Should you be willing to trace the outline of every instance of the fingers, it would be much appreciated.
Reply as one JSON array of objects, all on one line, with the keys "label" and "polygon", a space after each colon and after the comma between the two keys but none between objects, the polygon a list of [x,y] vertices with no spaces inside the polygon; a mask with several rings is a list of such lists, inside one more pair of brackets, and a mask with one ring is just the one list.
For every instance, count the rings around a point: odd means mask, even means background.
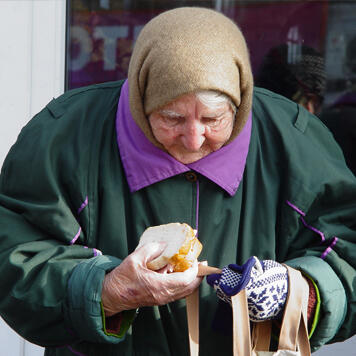
[{"label": "fingers", "polygon": [[152,303],[149,305],[163,305],[182,298],[192,293],[202,282],[203,278],[197,277],[198,265],[196,261],[191,268],[183,272],[159,273],[152,271],[143,272],[139,277],[142,284],[144,284],[147,295],[143,302]]},{"label": "fingers", "polygon": [[189,284],[194,281],[197,277],[198,271],[198,266],[197,262],[194,262],[192,266],[183,272],[175,272],[169,273],[165,276],[165,280],[168,282],[182,284],[182,285]]},{"label": "fingers", "polygon": [[170,273],[174,272],[174,268],[171,264],[167,264],[166,266],[160,269],[155,271],[155,272],[160,273],[167,274],[165,273]]},{"label": "fingers", "polygon": [[211,275],[207,275],[206,278],[207,283],[212,287],[215,287],[213,286],[217,285],[221,278],[221,274],[209,274]]},{"label": "fingers", "polygon": [[192,293],[195,289],[199,287],[203,280],[203,277],[197,276],[198,272],[198,265],[197,260],[190,268],[183,272],[175,272],[164,275],[163,279],[164,279],[163,283],[168,287],[168,291],[170,291],[170,295],[173,296],[173,300],[180,299]]},{"label": "fingers", "polygon": [[183,272],[174,272],[170,273],[169,266],[157,272],[146,268],[145,260],[155,257],[160,254],[166,244],[150,243],[142,246],[122,261],[122,263],[107,275],[104,282],[102,297],[104,308],[107,315],[112,315],[112,313],[144,306],[161,305],[183,298],[191,293],[199,286],[202,281],[203,277],[197,277],[198,269],[198,265],[197,261],[187,270]]},{"label": "fingers", "polygon": [[163,242],[150,242],[143,245],[134,251],[131,255],[135,256],[136,259],[144,262],[146,266],[147,262],[151,261],[158,257],[162,254],[165,249],[167,245],[167,243]]},{"label": "fingers", "polygon": [[165,289],[156,290],[156,292],[154,295],[156,302],[154,305],[165,305],[165,304],[173,302],[177,300],[182,299],[189,295],[198,288],[202,281],[203,280],[199,277],[191,283],[182,287],[177,288],[177,285],[173,286],[171,284],[171,289],[169,286]]}]

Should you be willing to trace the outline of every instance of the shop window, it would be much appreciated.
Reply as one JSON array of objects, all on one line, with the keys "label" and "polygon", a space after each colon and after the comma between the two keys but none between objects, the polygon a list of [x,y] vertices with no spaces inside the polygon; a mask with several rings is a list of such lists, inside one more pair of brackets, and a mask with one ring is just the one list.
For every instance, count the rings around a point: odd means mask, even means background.
[{"label": "shop window", "polygon": [[248,44],[253,72],[257,76],[262,63],[270,49],[283,44],[287,50],[287,60],[290,64],[299,60],[303,46],[308,46],[321,53],[325,61],[327,83],[324,104],[330,104],[356,83],[356,33],[354,24],[356,20],[356,3],[348,1],[307,1],[259,1],[217,0],[213,1],[119,0],[68,0],[67,70],[66,88],[70,89],[95,83],[126,78],[130,57],[135,40],[141,29],[151,18],[168,9],[184,6],[200,6],[212,8],[223,13],[235,21],[239,25],[245,36]]}]

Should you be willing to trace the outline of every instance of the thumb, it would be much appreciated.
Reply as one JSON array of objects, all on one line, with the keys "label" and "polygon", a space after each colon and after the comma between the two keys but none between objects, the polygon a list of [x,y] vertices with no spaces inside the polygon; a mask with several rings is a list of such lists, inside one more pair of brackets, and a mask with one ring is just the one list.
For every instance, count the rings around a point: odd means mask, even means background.
[{"label": "thumb", "polygon": [[162,254],[165,249],[168,243],[164,242],[149,242],[144,244],[135,251],[135,252],[139,258],[148,262],[156,258]]},{"label": "thumb", "polygon": [[212,287],[213,287],[219,283],[221,276],[221,274],[210,274],[212,275],[208,275],[206,278],[207,283]]}]

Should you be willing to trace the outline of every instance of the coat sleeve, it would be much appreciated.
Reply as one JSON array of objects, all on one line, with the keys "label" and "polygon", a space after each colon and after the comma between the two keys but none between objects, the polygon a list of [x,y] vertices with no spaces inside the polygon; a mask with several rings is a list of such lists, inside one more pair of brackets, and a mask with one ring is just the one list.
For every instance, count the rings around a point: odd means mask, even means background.
[{"label": "coat sleeve", "polygon": [[[0,296],[0,315],[20,335],[32,342],[44,346],[62,346],[80,340],[107,342],[120,342],[120,338],[107,335],[104,331],[101,306],[101,285],[106,272],[121,263],[119,259],[109,256],[104,256],[93,246],[87,246],[87,238],[90,233],[90,195],[88,200],[87,175],[92,148],[95,143],[87,136],[88,124],[80,118],[80,113],[75,107],[71,108],[77,121],[73,123],[73,115],[65,115],[65,105],[77,105],[73,98],[61,99],[50,104],[30,121],[22,131],[7,157],[2,168],[0,179]],[[131,312],[128,318],[133,318]]]},{"label": "coat sleeve", "polygon": [[[302,271],[314,280],[320,292],[321,302],[320,318],[311,340],[313,351],[324,344],[345,340],[356,333],[356,202],[356,179],[346,166],[342,153],[330,133],[319,120],[300,109],[300,114],[295,124],[297,128],[294,132],[295,138],[290,137],[289,144],[296,159],[289,178],[289,184],[291,188],[287,195],[287,199],[283,202],[284,224],[282,235],[289,240],[286,253],[287,264]],[[304,144],[293,144],[293,140],[301,142]]]}]

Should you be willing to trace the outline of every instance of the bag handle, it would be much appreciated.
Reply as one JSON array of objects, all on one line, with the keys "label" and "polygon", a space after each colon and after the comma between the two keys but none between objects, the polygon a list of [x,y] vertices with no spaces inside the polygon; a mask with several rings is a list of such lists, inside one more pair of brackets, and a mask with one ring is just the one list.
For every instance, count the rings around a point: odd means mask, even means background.
[{"label": "bag handle", "polygon": [[[310,355],[310,347],[307,329],[307,306],[309,291],[308,285],[304,278],[302,277],[300,272],[285,265],[288,271],[289,279],[289,291],[283,318],[279,339],[278,350],[287,350],[296,351],[297,345],[302,355]],[[269,348],[271,322],[264,322],[262,323],[255,323],[254,329],[252,334],[255,347],[256,350],[268,350]],[[267,331],[261,329],[265,329],[269,323],[269,330]],[[293,299],[290,298],[292,294]],[[254,334],[259,333],[258,336]]]},{"label": "bag handle", "polygon": [[304,300],[308,301],[309,287],[299,271],[293,269],[286,265],[283,265],[287,268],[289,277],[289,292],[287,298],[280,334],[278,349],[283,349],[296,351],[296,346],[300,344],[302,337],[300,333],[304,327],[306,332],[306,323],[303,322],[304,317],[302,315],[306,316],[306,303],[303,303]]},{"label": "bag handle", "polygon": [[251,356],[251,341],[250,324],[248,310],[247,298],[245,288],[237,294],[231,297],[233,318],[233,356]]},{"label": "bag handle", "polygon": [[252,349],[258,351],[269,350],[270,346],[271,336],[272,322],[269,320],[267,321],[253,324],[252,339]]},{"label": "bag handle", "polygon": [[186,297],[186,307],[188,326],[189,338],[190,356],[199,356],[199,287],[193,293]]},{"label": "bag handle", "polygon": [[[300,272],[285,265],[288,271],[289,279],[289,290],[284,312],[278,346],[278,350],[287,350],[296,351],[298,348],[302,356],[309,356],[311,355],[307,329],[307,306],[309,289],[307,283],[302,276]],[[269,350],[270,334],[270,321],[254,323],[252,335],[252,339],[255,343],[253,346],[255,350],[264,351]],[[248,344],[249,340],[244,334],[233,333],[233,338],[238,339],[238,343]],[[239,304],[239,299],[236,295],[231,297],[234,308],[240,308]],[[234,356],[242,356],[246,355],[250,356],[252,352],[243,354],[241,353],[234,354]],[[243,322],[240,318],[234,319],[234,324]],[[250,331],[249,323],[245,323],[244,328]],[[251,351],[251,343],[249,347]]]},{"label": "bag handle", "polygon": [[[302,356],[309,356],[311,355],[307,329],[307,306],[309,289],[307,283],[302,276],[300,272],[286,265],[288,271],[289,279],[289,290],[284,312],[279,341],[278,350],[282,349],[296,351],[297,346]],[[233,356],[251,356],[252,349],[250,331],[250,325],[247,302],[246,291],[244,289],[236,295],[231,297],[233,317]],[[199,356],[199,288],[186,298],[186,302],[189,336],[190,356]],[[253,346],[255,350],[269,350],[271,330],[271,321],[255,323],[252,334]]]}]

